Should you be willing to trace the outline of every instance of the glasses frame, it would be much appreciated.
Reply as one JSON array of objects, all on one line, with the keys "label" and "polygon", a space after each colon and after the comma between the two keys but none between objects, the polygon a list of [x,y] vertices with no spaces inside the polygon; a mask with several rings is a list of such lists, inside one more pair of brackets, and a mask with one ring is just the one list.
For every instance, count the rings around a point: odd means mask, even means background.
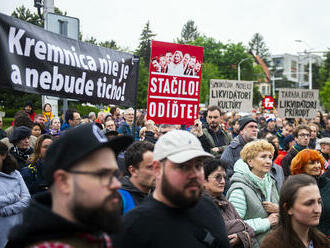
[{"label": "glasses frame", "polygon": [[[114,177],[115,179],[116,177],[119,181],[119,178],[121,178],[122,174],[119,169],[115,170],[107,169],[102,169],[104,170],[94,171],[86,171],[72,170],[68,170],[67,172],[72,174],[85,175],[89,175],[94,176],[99,178],[100,182],[100,184],[104,187],[108,187],[112,185]],[[109,175],[110,175],[107,183],[104,183],[104,176],[109,173]],[[105,178],[106,180],[106,177]]]}]

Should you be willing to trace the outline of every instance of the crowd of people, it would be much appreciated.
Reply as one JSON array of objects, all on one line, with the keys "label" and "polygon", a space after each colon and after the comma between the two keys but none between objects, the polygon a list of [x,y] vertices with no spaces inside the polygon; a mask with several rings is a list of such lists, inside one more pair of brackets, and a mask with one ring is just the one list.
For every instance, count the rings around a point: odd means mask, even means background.
[{"label": "crowd of people", "polygon": [[254,110],[248,115],[222,112],[217,106],[209,106],[191,126],[162,124],[157,126],[152,120],[147,120],[145,111],[130,108],[122,110],[117,106],[111,107],[109,112],[100,111],[83,116],[74,109],[67,109],[64,119],[54,116],[50,103],[43,106],[43,114],[38,115],[34,113],[31,102],[27,102],[23,110],[16,113],[11,127],[3,131],[0,117],[0,247],[7,247],[160,247],[290,247],[325,248],[330,246],[330,116],[320,113],[313,119],[291,119],[278,117],[276,111],[269,112]]}]

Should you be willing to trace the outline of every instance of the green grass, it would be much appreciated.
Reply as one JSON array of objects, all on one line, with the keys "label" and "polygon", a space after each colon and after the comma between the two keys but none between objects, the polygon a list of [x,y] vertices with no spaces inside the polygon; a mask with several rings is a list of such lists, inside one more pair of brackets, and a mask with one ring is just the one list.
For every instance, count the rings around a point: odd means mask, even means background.
[{"label": "green grass", "polygon": [[4,117],[3,120],[3,127],[2,129],[4,130],[12,125],[12,123],[14,119],[13,117]]}]

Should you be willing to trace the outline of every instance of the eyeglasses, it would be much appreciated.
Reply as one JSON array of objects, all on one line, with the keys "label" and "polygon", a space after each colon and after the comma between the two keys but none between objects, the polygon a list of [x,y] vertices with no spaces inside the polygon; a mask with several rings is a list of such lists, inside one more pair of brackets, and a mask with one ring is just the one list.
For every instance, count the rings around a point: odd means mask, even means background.
[{"label": "eyeglasses", "polygon": [[99,178],[100,182],[103,187],[110,187],[113,182],[113,178],[116,177],[117,179],[121,178],[122,175],[120,171],[119,170],[104,169],[97,171],[80,171],[72,170],[67,172],[74,174],[89,175],[94,176]]},{"label": "eyeglasses", "polygon": [[304,133],[303,133],[302,134],[298,134],[299,137],[304,137],[308,138],[312,135]]},{"label": "eyeglasses", "polygon": [[174,164],[176,169],[178,169],[184,172],[188,172],[189,171],[193,168],[198,171],[201,171],[203,167],[203,160],[205,159],[196,159],[196,160],[184,162],[185,163],[176,163]]},{"label": "eyeglasses", "polygon": [[225,179],[226,176],[219,173],[220,174],[218,174],[212,177],[210,175],[209,178],[214,178],[217,182],[221,183],[223,179]]}]

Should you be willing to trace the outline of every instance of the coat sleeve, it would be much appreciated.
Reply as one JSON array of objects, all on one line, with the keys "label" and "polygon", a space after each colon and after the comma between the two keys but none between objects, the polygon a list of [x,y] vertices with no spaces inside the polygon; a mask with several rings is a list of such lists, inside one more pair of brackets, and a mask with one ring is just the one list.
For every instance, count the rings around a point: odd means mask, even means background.
[{"label": "coat sleeve", "polygon": [[18,201],[19,201],[19,197],[20,198],[18,194],[16,193],[7,193],[9,194],[1,195],[0,196],[0,208],[2,208],[9,205],[13,204]]},{"label": "coat sleeve", "polygon": [[28,207],[31,198],[27,187],[22,177],[18,171],[14,172],[16,173],[17,178],[19,181],[20,189],[20,193],[19,200],[16,202],[7,206],[3,207],[0,208],[0,216],[7,217],[5,216],[10,216],[18,214],[22,212],[24,208]]}]

